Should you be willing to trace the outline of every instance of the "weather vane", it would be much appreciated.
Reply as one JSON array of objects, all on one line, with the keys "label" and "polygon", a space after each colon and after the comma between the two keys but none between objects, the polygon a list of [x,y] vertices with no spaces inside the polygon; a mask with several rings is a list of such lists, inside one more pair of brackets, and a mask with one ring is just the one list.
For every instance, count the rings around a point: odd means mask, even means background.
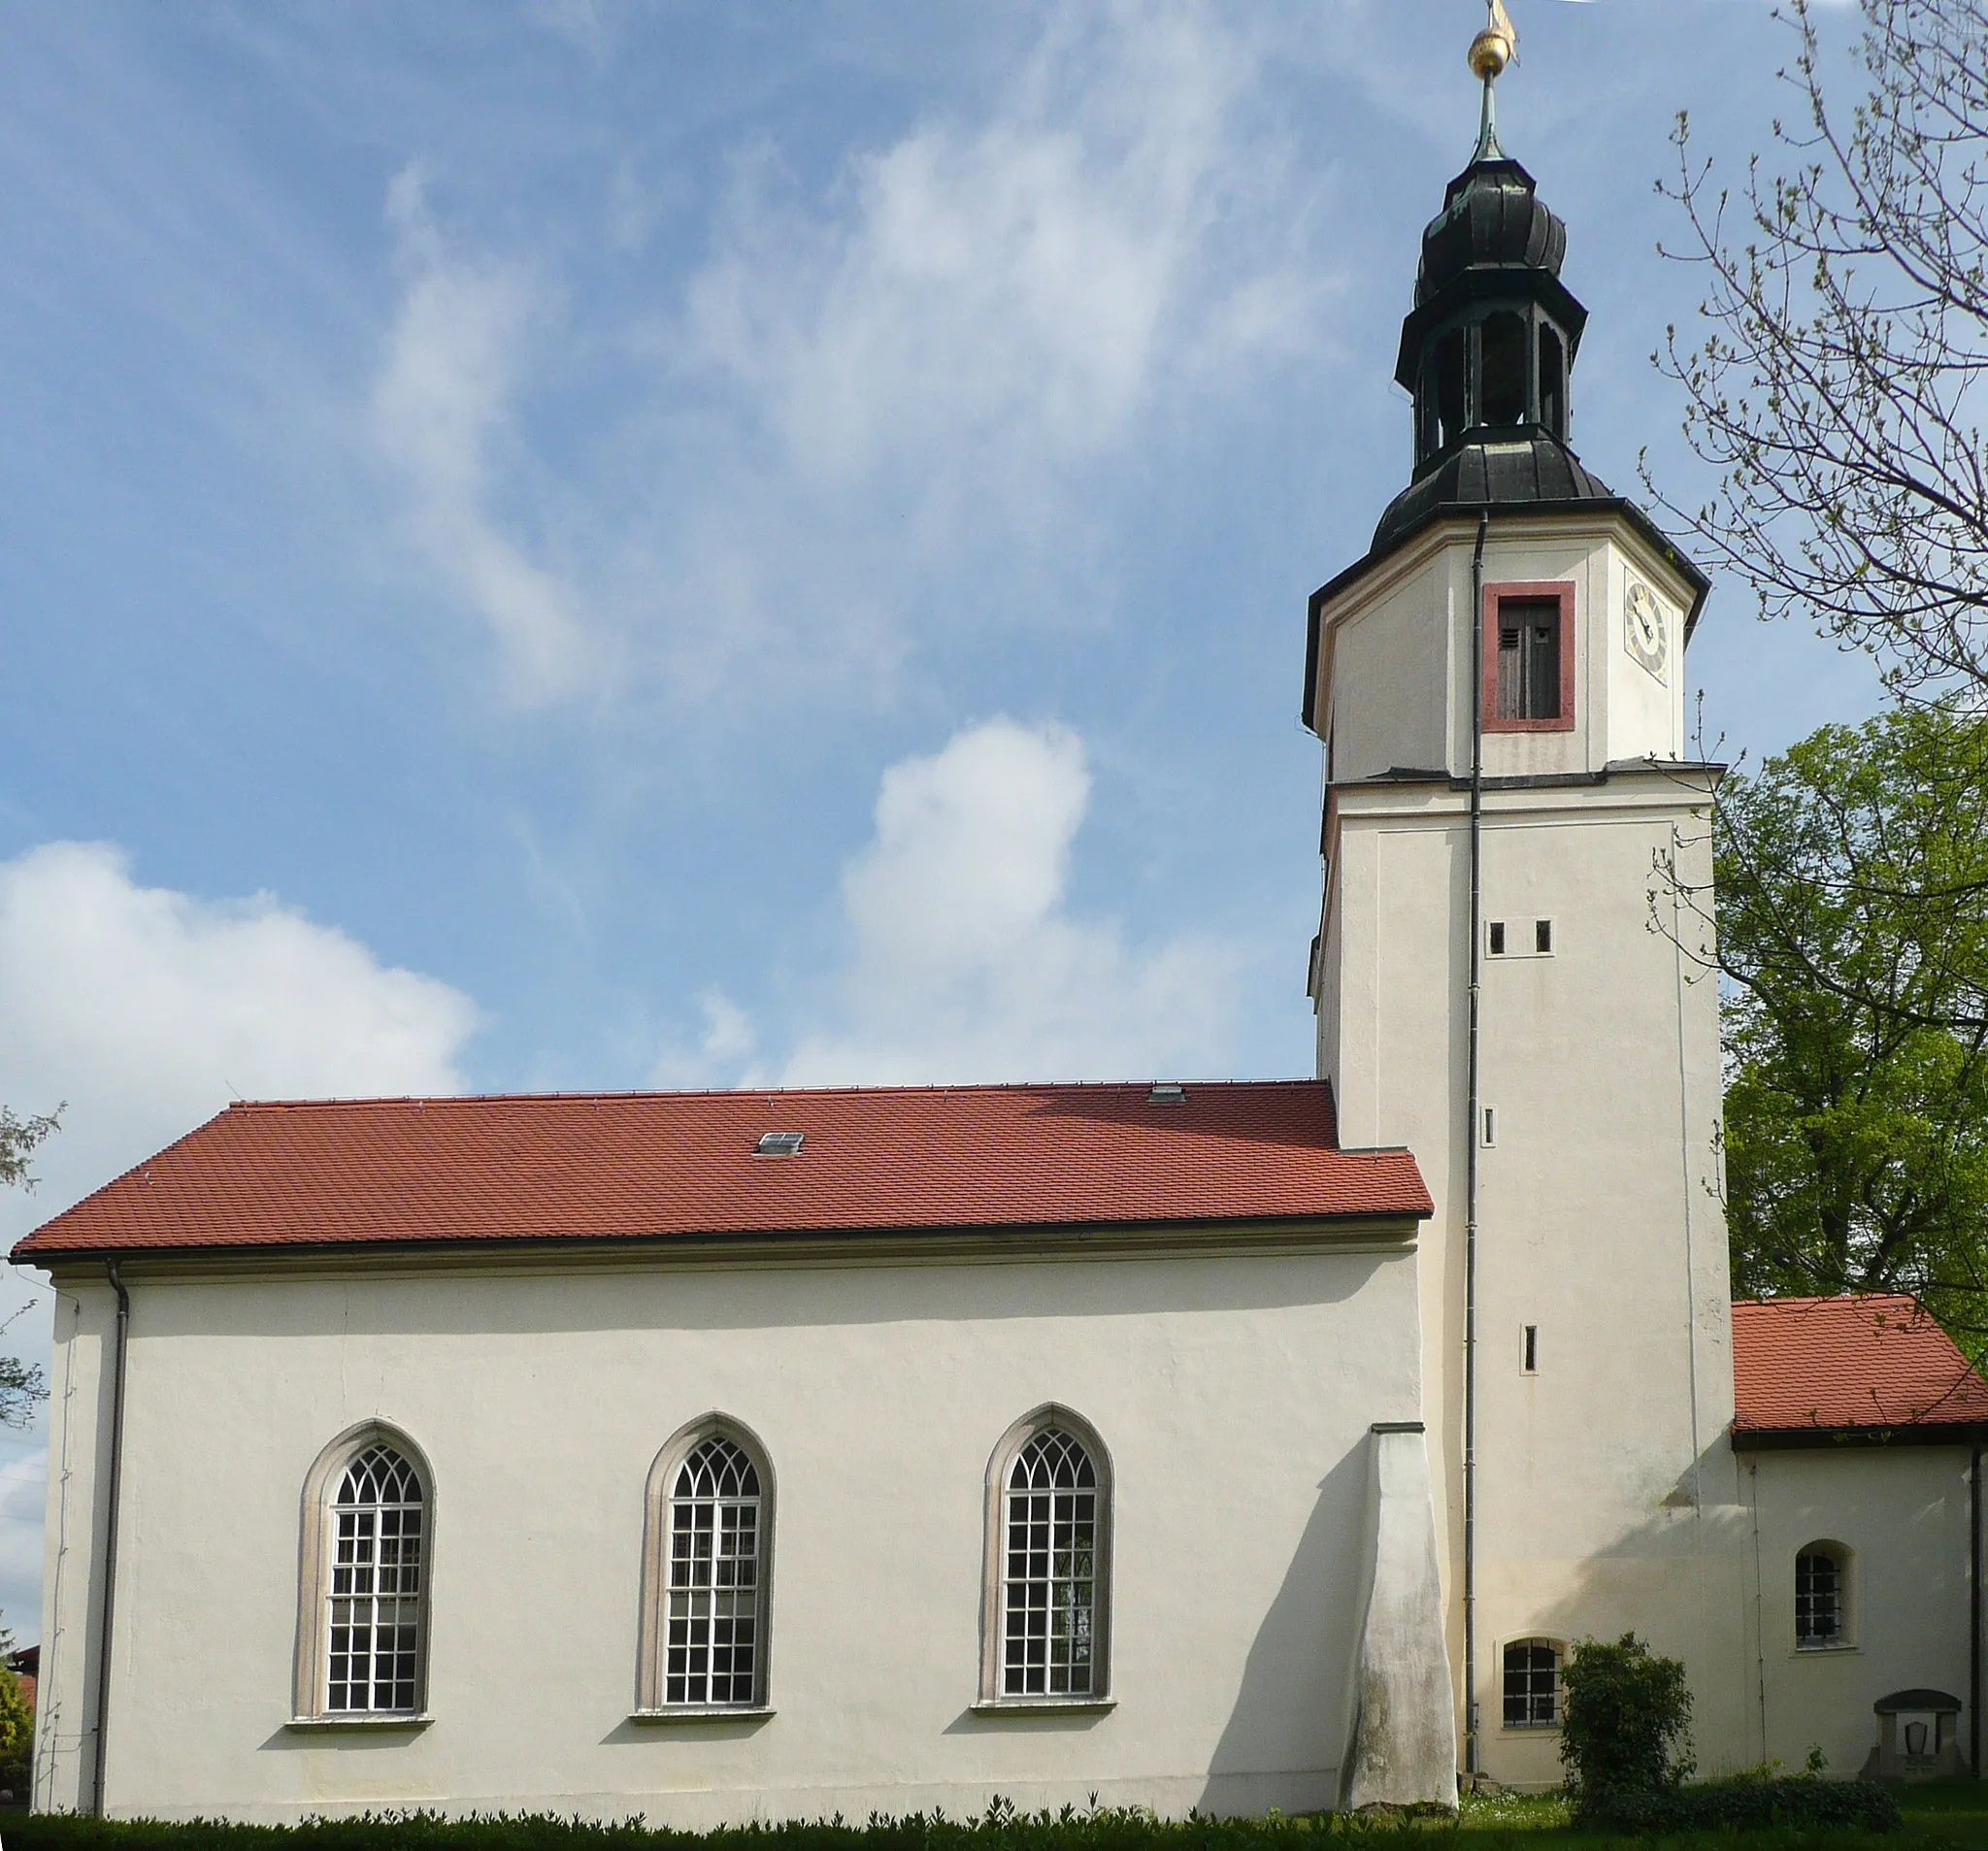
[{"label": "weather vane", "polygon": [[1471,43],[1468,54],[1469,68],[1482,81],[1482,115],[1475,159],[1499,158],[1504,154],[1496,134],[1494,83],[1508,64],[1516,60],[1518,34],[1502,0],[1486,0],[1486,25]]}]

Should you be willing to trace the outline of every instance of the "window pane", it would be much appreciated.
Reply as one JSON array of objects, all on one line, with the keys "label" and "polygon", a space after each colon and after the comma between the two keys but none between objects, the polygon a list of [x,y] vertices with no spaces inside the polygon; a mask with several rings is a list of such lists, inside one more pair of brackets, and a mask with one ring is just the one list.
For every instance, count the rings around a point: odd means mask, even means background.
[{"label": "window pane", "polygon": [[332,1558],[328,1606],[326,1708],[330,1711],[411,1712],[418,1707],[421,1570],[424,1531],[423,1492],[411,1462],[388,1445],[370,1446],[346,1470],[331,1509]]},{"label": "window pane", "polygon": [[1097,1693],[1093,1642],[1097,1593],[1095,1542],[1099,1516],[1096,1468],[1081,1443],[1064,1431],[1050,1427],[1033,1437],[1020,1450],[1011,1471],[1005,1504],[1003,1669],[1003,1695],[1088,1696]]},{"label": "window pane", "polygon": [[758,1700],[758,1666],[760,1486],[756,1468],[742,1448],[728,1438],[713,1436],[694,1448],[677,1474],[670,1509],[669,1604],[662,1698],[665,1704],[754,1704]]},{"label": "window pane", "polygon": [[1507,1728],[1550,1727],[1557,1723],[1557,1690],[1558,1653],[1551,1643],[1538,1640],[1513,1643],[1505,1647],[1503,1669],[1503,1721]]},{"label": "window pane", "polygon": [[1820,1551],[1806,1551],[1798,1554],[1796,1568],[1796,1633],[1798,1646],[1821,1646],[1839,1642],[1843,1632],[1843,1606],[1840,1564],[1834,1555]]}]

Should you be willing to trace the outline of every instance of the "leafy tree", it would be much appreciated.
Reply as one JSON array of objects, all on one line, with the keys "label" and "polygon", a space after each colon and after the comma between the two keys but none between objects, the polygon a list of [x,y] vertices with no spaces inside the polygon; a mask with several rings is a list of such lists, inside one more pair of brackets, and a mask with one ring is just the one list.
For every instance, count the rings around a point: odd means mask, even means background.
[{"label": "leafy tree", "polygon": [[[20,1680],[14,1670],[0,1664],[0,1788],[17,1800],[26,1800],[31,1786],[34,1710]],[[7,1645],[11,1651],[11,1634]]]},{"label": "leafy tree", "polygon": [[[31,1191],[37,1182],[30,1166],[34,1150],[58,1129],[62,1105],[50,1113],[21,1119],[11,1107],[0,1106],[0,1186],[17,1186]],[[42,1371],[11,1356],[0,1356],[0,1424],[18,1429],[29,1424],[35,1405],[48,1396]]]},{"label": "leafy tree", "polygon": [[1773,123],[1775,160],[1752,162],[1738,195],[1716,186],[1678,118],[1679,181],[1664,189],[1680,205],[1689,235],[1678,254],[1705,271],[1701,345],[1687,349],[1673,327],[1657,362],[1686,393],[1685,434],[1700,457],[1721,472],[1713,498],[1694,509],[1650,490],[1692,534],[1704,564],[1735,574],[1758,594],[1764,614],[1799,616],[1878,658],[1896,694],[1988,689],[1988,471],[1979,427],[1988,359],[1988,0],[1863,0],[1862,60],[1871,91],[1846,116],[1827,99],[1812,0],[1788,0],[1796,57],[1782,76],[1794,92],[1796,120]]},{"label": "leafy tree", "polygon": [[18,1186],[31,1191],[37,1182],[29,1166],[34,1150],[59,1128],[60,1106],[51,1113],[21,1119],[8,1107],[0,1104],[0,1186]]},{"label": "leafy tree", "polygon": [[1974,1357],[1988,1355],[1988,721],[1939,706],[1899,709],[1857,728],[1827,726],[1748,777],[1729,777],[1714,810],[1718,973],[1723,980],[1728,1214],[1736,1289],[1750,1294],[1904,1291],[1919,1296]]},{"label": "leafy tree", "polygon": [[1579,1817],[1607,1817],[1623,1799],[1675,1789],[1693,1769],[1688,1734],[1691,1701],[1681,1661],[1656,1655],[1632,1633],[1613,1642],[1584,1640],[1575,1646],[1563,1673],[1564,1702],[1560,1755],[1567,1771],[1566,1785]]}]

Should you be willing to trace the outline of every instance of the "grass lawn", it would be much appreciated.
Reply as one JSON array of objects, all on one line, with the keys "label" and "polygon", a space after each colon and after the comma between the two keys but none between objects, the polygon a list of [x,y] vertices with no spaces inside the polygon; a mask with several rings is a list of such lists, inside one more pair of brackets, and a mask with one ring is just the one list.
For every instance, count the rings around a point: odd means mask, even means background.
[{"label": "grass lawn", "polygon": [[1789,1829],[1633,1837],[1573,1831],[1558,1796],[1470,1797],[1458,1819],[1379,1823],[1343,1817],[1161,1823],[1124,1813],[1096,1813],[1052,1820],[1013,1815],[973,1822],[908,1819],[856,1824],[804,1824],[696,1834],[646,1831],[638,1825],[585,1826],[546,1818],[446,1821],[431,1817],[329,1820],[293,1828],[99,1821],[71,1815],[7,1815],[3,1826],[7,1851],[1603,1851],[1603,1847],[1637,1846],[1641,1851],[1988,1851],[1988,1784],[1970,1781],[1903,1789],[1905,1828],[1899,1834]]}]

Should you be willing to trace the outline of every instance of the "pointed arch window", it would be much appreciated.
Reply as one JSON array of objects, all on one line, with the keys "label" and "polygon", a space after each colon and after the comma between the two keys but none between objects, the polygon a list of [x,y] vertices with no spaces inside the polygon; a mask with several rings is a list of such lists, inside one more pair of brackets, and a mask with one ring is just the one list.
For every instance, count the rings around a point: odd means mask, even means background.
[{"label": "pointed arch window", "polygon": [[1065,1408],[1041,1409],[1011,1430],[997,1449],[989,1472],[989,1570],[983,1619],[982,1701],[990,1703],[1094,1702],[1108,1700],[1111,1485],[1109,1456],[1095,1432]]},{"label": "pointed arch window", "polygon": [[342,1437],[325,1449],[307,1477],[304,1499],[299,1635],[292,1714],[300,1721],[417,1721],[425,1713],[433,1529],[433,1486],[425,1461],[407,1437],[378,1423],[369,1423]]},{"label": "pointed arch window", "polygon": [[742,1427],[712,1415],[677,1435],[658,1456],[649,1477],[648,1539],[645,1552],[644,1643],[638,1685],[638,1713],[660,1715],[762,1709],[767,1703],[773,1499],[772,1475],[763,1448]]}]

